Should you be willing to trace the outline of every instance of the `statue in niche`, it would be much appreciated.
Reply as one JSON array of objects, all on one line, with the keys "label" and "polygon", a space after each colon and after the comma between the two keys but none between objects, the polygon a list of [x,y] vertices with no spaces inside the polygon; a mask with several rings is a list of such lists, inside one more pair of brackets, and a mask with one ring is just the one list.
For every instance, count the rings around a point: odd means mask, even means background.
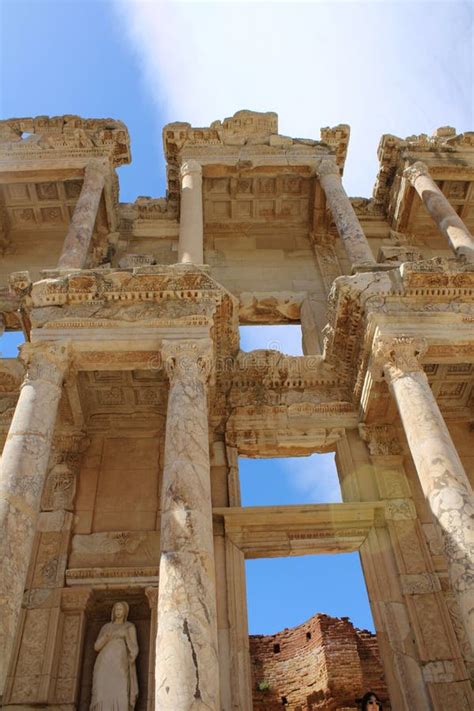
[{"label": "statue in niche", "polygon": [[139,651],[135,625],[127,621],[129,606],[125,601],[114,603],[111,614],[111,622],[105,624],[101,629],[94,646],[98,655],[95,662],[93,674],[92,697],[89,711],[133,711],[138,694],[138,686],[135,661]]}]

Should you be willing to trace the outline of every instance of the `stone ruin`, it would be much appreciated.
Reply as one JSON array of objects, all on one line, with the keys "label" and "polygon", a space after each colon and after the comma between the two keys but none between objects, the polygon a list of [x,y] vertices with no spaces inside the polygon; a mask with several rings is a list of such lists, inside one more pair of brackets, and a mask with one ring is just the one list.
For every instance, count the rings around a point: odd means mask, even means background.
[{"label": "stone ruin", "polygon": [[[342,183],[350,127],[322,128],[320,141],[279,135],[277,114],[243,111],[201,129],[182,122],[164,126],[163,141],[167,165],[167,196],[120,203],[116,168],[130,161],[128,131],[120,121],[69,116],[10,119],[0,123],[0,315],[3,329],[25,333],[18,359],[0,359],[0,432],[4,443],[0,474],[0,694],[8,711],[89,709],[97,642],[117,602],[125,603],[137,638],[138,709],[169,711],[248,711],[262,707],[252,680],[245,592],[245,558],[360,551],[390,706],[398,711],[467,711],[473,708],[473,615],[472,482],[474,475],[472,420],[474,357],[474,134],[443,127],[432,136],[382,137],[378,153],[380,166],[372,198],[348,198]],[[267,507],[241,507],[237,457],[304,456],[334,451],[344,503]],[[304,356],[292,357],[269,349],[244,353],[239,347],[239,324],[300,324]],[[356,701],[315,691],[315,701],[286,699],[288,709],[342,709]],[[305,664],[294,687],[305,690]]]},{"label": "stone ruin", "polygon": [[296,711],[332,711],[338,709],[356,710],[360,708],[360,701],[366,691],[370,689],[382,700],[384,710],[390,708],[376,637],[372,632],[355,628],[347,617],[339,619],[323,614],[318,614],[300,626],[272,635],[250,635],[250,650],[253,690],[253,711],[282,711],[282,707]]}]

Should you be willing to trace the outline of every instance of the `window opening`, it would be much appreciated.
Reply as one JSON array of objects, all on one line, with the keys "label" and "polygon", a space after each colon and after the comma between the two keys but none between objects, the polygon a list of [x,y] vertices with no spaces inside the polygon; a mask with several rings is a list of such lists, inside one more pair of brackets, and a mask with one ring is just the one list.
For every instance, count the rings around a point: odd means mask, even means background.
[{"label": "window opening", "polygon": [[17,331],[6,331],[0,338],[0,358],[16,358],[18,355],[18,346],[25,342],[23,331],[19,330]]},{"label": "window opening", "polygon": [[249,351],[261,349],[270,350],[274,350],[286,355],[295,356],[303,356],[301,324],[271,325],[250,325],[240,326],[240,348],[244,351]]},{"label": "window opening", "polygon": [[239,458],[239,472],[242,506],[262,506],[317,503],[338,503],[342,500],[334,453],[316,454],[305,457],[258,459]]}]

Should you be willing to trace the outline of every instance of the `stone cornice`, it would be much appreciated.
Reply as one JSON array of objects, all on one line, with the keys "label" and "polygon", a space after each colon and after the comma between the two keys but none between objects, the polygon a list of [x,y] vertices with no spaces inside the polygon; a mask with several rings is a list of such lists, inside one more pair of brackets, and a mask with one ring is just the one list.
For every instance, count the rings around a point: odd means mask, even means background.
[{"label": "stone cornice", "polygon": [[[120,121],[112,119],[84,119],[78,116],[68,115],[55,117],[40,116],[35,118],[8,119],[0,122],[0,163],[13,162],[59,158],[94,157],[107,156],[115,167],[129,163],[131,159],[130,152],[130,141],[127,127]],[[29,134],[27,138],[23,138],[23,134]]]},{"label": "stone cornice", "polygon": [[446,158],[453,154],[458,155],[465,151],[472,152],[474,148],[474,132],[468,132],[457,134],[455,129],[450,127],[444,127],[437,130],[433,136],[422,134],[418,136],[410,136],[405,139],[388,134],[383,135],[378,148],[378,155],[380,166],[373,192],[375,203],[387,209],[389,200],[389,196],[398,167],[405,154],[421,154],[437,156],[444,153]]}]

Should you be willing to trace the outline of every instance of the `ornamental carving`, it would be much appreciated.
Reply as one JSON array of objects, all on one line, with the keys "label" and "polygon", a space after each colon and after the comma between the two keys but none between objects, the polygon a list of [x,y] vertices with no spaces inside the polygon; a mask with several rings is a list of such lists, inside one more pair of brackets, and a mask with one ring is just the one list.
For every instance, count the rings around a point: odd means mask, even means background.
[{"label": "ornamental carving", "polygon": [[188,383],[201,382],[206,383],[211,373],[213,356],[212,351],[212,342],[208,339],[200,340],[164,341],[162,348],[162,357],[166,373],[172,386],[177,382]]},{"label": "ornamental carving", "polygon": [[82,154],[109,155],[115,167],[130,163],[129,133],[124,123],[111,119],[86,119],[72,115],[54,117],[43,116],[32,118],[22,118],[0,121],[0,159],[20,160],[51,157],[54,151],[54,157],[76,157],[78,148]]},{"label": "ornamental carving", "polygon": [[372,372],[376,379],[381,379],[382,374],[390,381],[411,372],[422,372],[423,368],[420,362],[420,358],[426,351],[428,347],[426,339],[407,336],[386,337],[382,336],[377,340],[373,349],[372,366]]},{"label": "ornamental carving", "polygon": [[396,430],[393,425],[359,425],[359,432],[363,440],[367,442],[369,452],[371,456],[379,456],[400,455],[402,450]]},{"label": "ornamental carving", "polygon": [[403,175],[414,185],[417,179],[422,176],[426,177],[430,177],[428,168],[425,163],[421,161],[417,161],[403,171]]}]

